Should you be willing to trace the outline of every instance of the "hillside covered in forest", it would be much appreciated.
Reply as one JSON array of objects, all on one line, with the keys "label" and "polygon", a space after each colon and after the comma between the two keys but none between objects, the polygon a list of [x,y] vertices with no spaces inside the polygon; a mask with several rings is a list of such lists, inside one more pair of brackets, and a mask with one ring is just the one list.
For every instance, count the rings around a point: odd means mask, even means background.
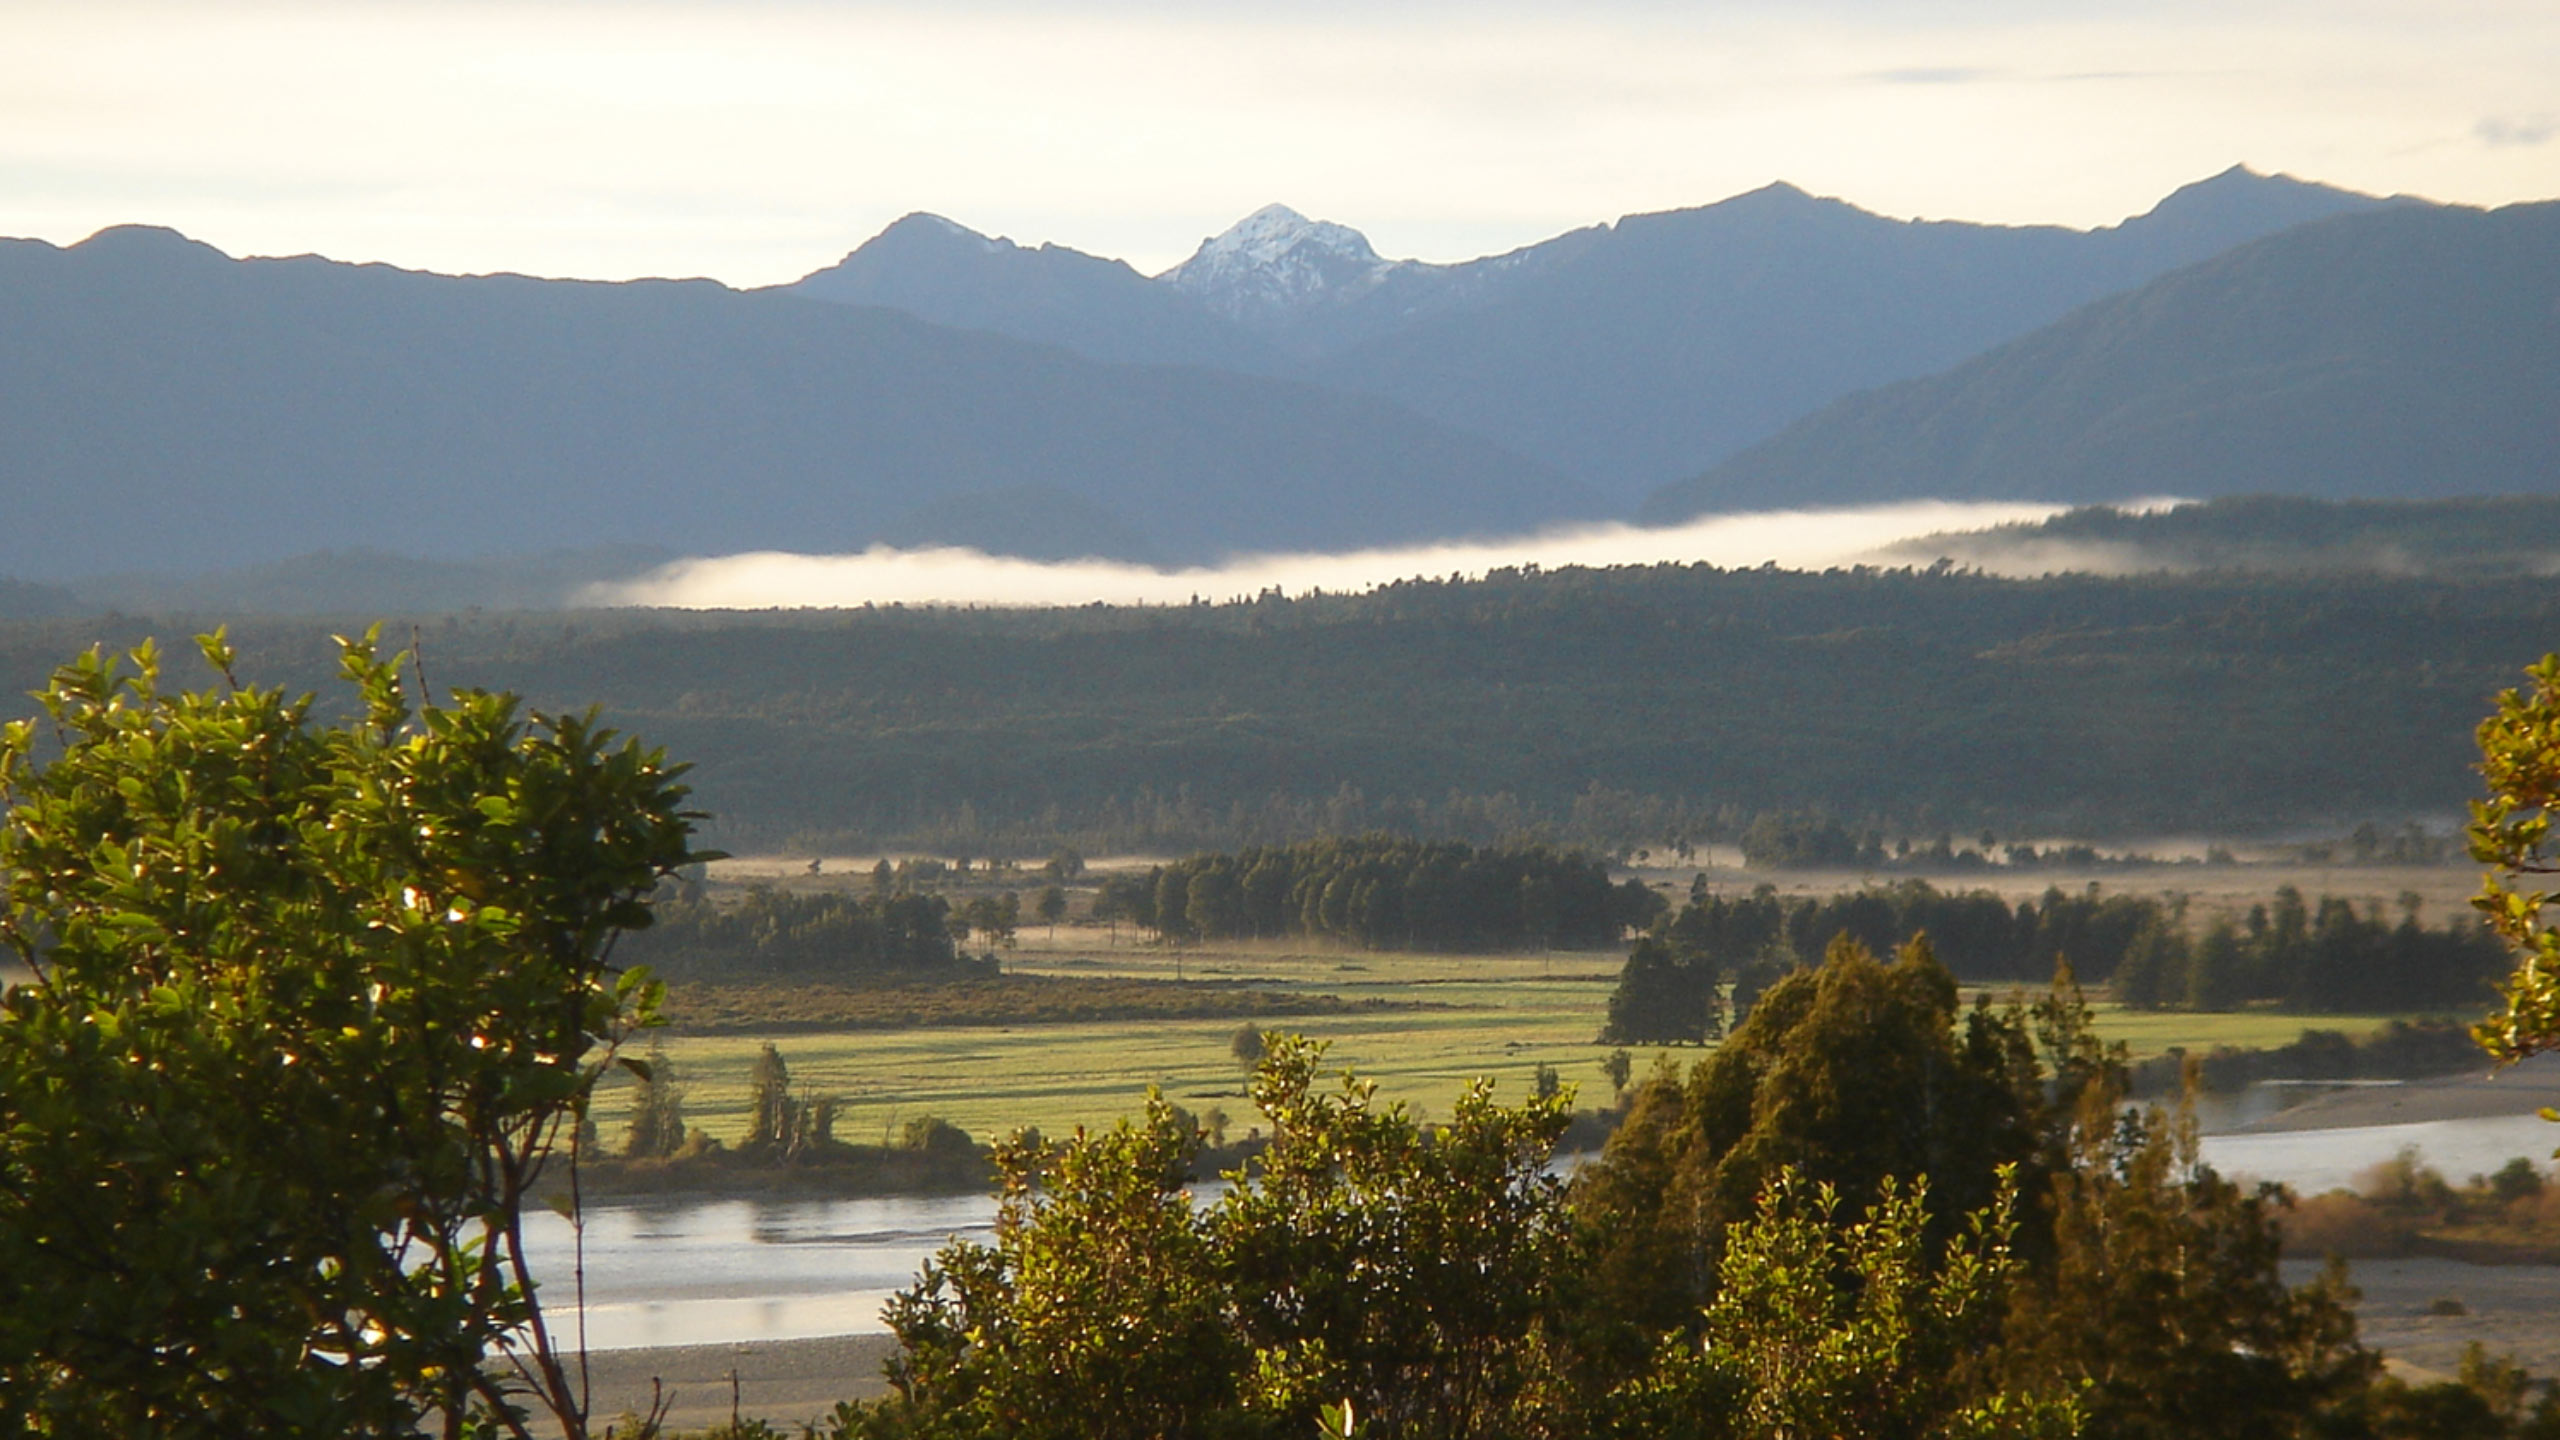
[{"label": "hillside covered in forest", "polygon": [[[386,639],[418,643],[431,685],[508,687],[549,708],[593,706],[686,761],[723,844],[919,844],[944,852],[1041,854],[1064,838],[1088,848],[1232,846],[1380,828],[1485,841],[1528,834],[1610,846],[1735,837],[1762,812],[1814,810],[1902,834],[1995,825],[2003,834],[2226,833],[2455,815],[2475,790],[2471,731],[2489,701],[2560,636],[2560,597],[2545,579],[2220,574],[2010,580],[1947,569],[1813,573],[1668,567],[1501,572],[1477,581],[1411,581],[1363,595],[1067,610],[899,609],[756,613],[640,611],[449,615],[393,625]],[[219,616],[24,621],[0,628],[0,684],[21,694],[90,642],[180,637]],[[335,659],[326,635],[366,623],[356,616],[235,626],[250,672],[321,690]]]}]

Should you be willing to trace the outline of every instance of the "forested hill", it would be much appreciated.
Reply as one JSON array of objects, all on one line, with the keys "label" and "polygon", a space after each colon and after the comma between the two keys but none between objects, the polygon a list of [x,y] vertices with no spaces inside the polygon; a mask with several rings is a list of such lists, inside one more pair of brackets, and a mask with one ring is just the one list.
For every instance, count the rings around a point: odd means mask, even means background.
[{"label": "forested hill", "polygon": [[[697,763],[700,795],[731,845],[810,835],[1039,852],[1062,832],[1095,844],[1221,847],[1316,833],[1415,828],[1484,841],[1589,820],[1566,839],[1651,845],[1678,827],[1700,839],[1770,808],[1820,807],[1854,822],[2120,834],[2453,814],[2475,791],[2470,734],[2493,694],[2560,639],[2560,590],[2543,578],[2479,581],[2215,577],[2006,581],[1958,572],[1735,572],[1672,566],[1403,583],[1368,595],[1145,609],[474,615],[421,622],[430,684],[509,686],[548,706],[602,704],[611,718]],[[55,661],[95,638],[181,637],[201,620],[28,621],[0,629],[0,689],[24,694]],[[238,627],[247,675],[317,690],[334,669],[326,635],[349,621],[260,621]]]},{"label": "forested hill", "polygon": [[2040,521],[1920,537],[1886,547],[1885,559],[1924,565],[1944,560],[2001,574],[2032,575],[2072,570],[2099,573],[2226,571],[2464,577],[2549,575],[2560,571],[2560,495],[2500,495],[2427,502],[2387,501],[2333,502],[2289,496],[2255,495],[2145,511],[2091,505]]},{"label": "forested hill", "polygon": [[2302,225],[2106,300],[1941,373],[1843,399],[1697,478],[1658,491],[1645,516],[1667,522],[1702,512],[1929,497],[2103,501],[2147,494],[2210,496],[2255,493],[2420,498],[2560,490],[2560,202],[2497,209],[2395,207]]}]

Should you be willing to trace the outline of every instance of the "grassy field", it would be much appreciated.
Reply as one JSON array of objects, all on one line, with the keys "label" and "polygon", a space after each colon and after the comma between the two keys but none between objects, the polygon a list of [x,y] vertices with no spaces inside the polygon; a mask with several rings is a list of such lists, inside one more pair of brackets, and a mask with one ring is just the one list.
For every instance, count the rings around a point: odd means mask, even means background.
[{"label": "grassy field", "polygon": [[[1593,1044],[1622,955],[1616,952],[1475,956],[1308,949],[1302,945],[1232,945],[1173,952],[1124,942],[1113,948],[1101,932],[1067,927],[1053,941],[1030,929],[1006,968],[1028,974],[1229,980],[1363,998],[1430,1002],[1436,1008],[1312,1017],[1286,1025],[1331,1044],[1331,1059],[1378,1081],[1385,1096],[1408,1102],[1426,1116],[1443,1116],[1470,1077],[1491,1076],[1506,1096],[1525,1094],[1538,1064],[1552,1065],[1589,1105],[1603,1100],[1599,1063],[1612,1048]],[[795,1034],[776,1038],[796,1085],[841,1097],[841,1137],[876,1142],[920,1115],[939,1115],[983,1139],[1029,1124],[1054,1135],[1134,1113],[1150,1083],[1201,1115],[1222,1109],[1238,1133],[1255,1123],[1231,1045],[1238,1021],[1098,1022],[1094,1023]],[[2143,1058],[2173,1047],[2270,1046],[2292,1041],[2308,1023],[2361,1034],[2389,1017],[2305,1017],[2256,1012],[2220,1015],[2125,1012],[2101,1006],[2101,1028]],[[748,1072],[763,1040],[749,1035],[679,1036],[667,1040],[691,1123],[732,1142],[746,1129]],[[599,1105],[599,1120],[609,1145],[621,1136],[626,1103],[617,1093]],[[1684,1065],[1703,1052],[1692,1048],[1634,1054],[1640,1075],[1660,1053]]]}]

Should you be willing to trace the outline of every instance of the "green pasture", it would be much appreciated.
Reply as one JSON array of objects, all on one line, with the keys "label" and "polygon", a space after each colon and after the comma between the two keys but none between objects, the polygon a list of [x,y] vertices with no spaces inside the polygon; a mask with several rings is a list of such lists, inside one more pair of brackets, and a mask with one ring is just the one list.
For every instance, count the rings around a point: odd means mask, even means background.
[{"label": "green pasture", "polygon": [[[1063,928],[1055,945],[1034,929],[1006,967],[1018,973],[1255,981],[1276,988],[1419,1003],[1433,1008],[1314,1016],[1279,1023],[1331,1044],[1330,1059],[1378,1082],[1383,1096],[1410,1104],[1426,1117],[1445,1116],[1468,1079],[1491,1076],[1506,1097],[1526,1094],[1539,1064],[1553,1065],[1587,1105],[1604,1102],[1600,1061],[1614,1048],[1594,1044],[1622,955],[1608,952],[1470,956],[1238,944],[1175,952]],[[1133,1114],[1151,1084],[1202,1116],[1221,1109],[1239,1134],[1256,1123],[1231,1046],[1238,1021],[1121,1021],[1080,1024],[791,1034],[774,1037],[797,1089],[835,1095],[842,1105],[836,1133],[847,1140],[876,1142],[918,1116],[941,1116],[983,1139],[1030,1125],[1054,1135]],[[2310,1025],[2361,1035],[2390,1017],[2310,1017],[2264,1012],[2222,1014],[2144,1013],[2099,1006],[2100,1030],[2141,1058],[2170,1049],[2281,1046]],[[666,1040],[690,1123],[733,1143],[746,1129],[749,1072],[763,1037],[673,1035]],[[618,1143],[627,1118],[627,1081],[602,1097],[597,1116],[607,1145]],[[1645,1074],[1657,1051],[1637,1048],[1636,1071]],[[1684,1065],[1702,1052],[1690,1048],[1661,1051]]]}]

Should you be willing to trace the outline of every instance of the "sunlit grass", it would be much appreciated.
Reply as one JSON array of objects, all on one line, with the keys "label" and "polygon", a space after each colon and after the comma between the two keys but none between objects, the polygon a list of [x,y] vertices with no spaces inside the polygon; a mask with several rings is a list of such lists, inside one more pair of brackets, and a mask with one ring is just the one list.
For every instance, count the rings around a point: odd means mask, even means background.
[{"label": "sunlit grass", "polygon": [[[1287,988],[1428,1003],[1438,1008],[1312,1017],[1280,1023],[1331,1044],[1330,1059],[1378,1082],[1383,1096],[1443,1117],[1468,1079],[1489,1075],[1508,1097],[1526,1094],[1539,1063],[1552,1065],[1588,1106],[1606,1101],[1600,1063],[1613,1047],[1595,1044],[1621,954],[1604,952],[1485,956],[1318,949],[1297,945],[1226,945],[1175,952],[1124,942],[1114,949],[1100,932],[1062,929],[1055,945],[1034,929],[1006,966],[1021,973],[1267,981]],[[775,1036],[797,1088],[835,1095],[843,1102],[836,1133],[847,1140],[878,1141],[920,1115],[938,1115],[984,1139],[1030,1125],[1054,1135],[1134,1114],[1151,1084],[1200,1115],[1221,1109],[1239,1133],[1255,1122],[1231,1044],[1240,1022],[1231,1021],[1126,1021],[1008,1028],[983,1026]],[[2210,1015],[2132,1012],[2101,1004],[2100,1030],[2142,1059],[2170,1048],[2281,1046],[2310,1025],[2361,1035],[2389,1017],[2309,1017],[2262,1012]],[[675,1035],[665,1042],[683,1086],[688,1121],[731,1143],[746,1132],[749,1072],[762,1037]],[[626,1123],[626,1096],[619,1087],[598,1106],[605,1141],[616,1144]],[[1646,1073],[1658,1052],[1686,1065],[1700,1050],[1634,1047],[1636,1074]]]}]

